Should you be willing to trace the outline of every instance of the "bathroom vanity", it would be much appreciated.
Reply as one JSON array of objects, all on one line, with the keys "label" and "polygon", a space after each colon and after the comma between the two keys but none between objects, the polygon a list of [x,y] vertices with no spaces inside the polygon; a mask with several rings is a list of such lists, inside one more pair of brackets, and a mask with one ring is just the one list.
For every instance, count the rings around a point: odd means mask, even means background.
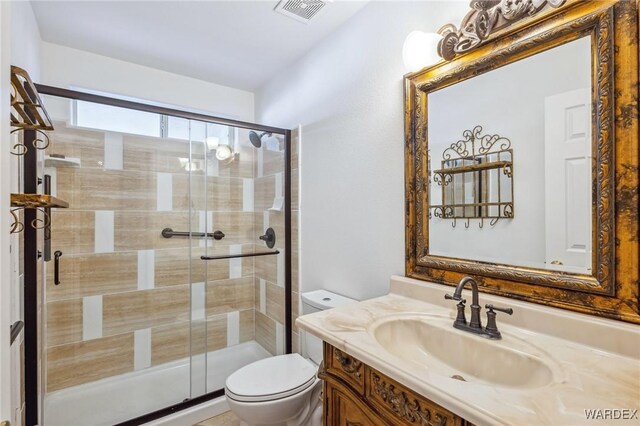
[{"label": "bathroom vanity", "polygon": [[[324,381],[324,418],[327,425],[411,424],[416,425],[504,424],[573,425],[587,423],[587,410],[617,409],[629,416],[640,409],[640,326],[486,294],[480,294],[480,302],[513,307],[513,315],[498,314],[497,323],[503,338],[494,340],[453,328],[456,315],[455,304],[444,296],[452,292],[448,287],[395,275],[391,279],[391,294],[348,306],[302,316],[297,319],[297,326],[325,341],[324,364],[319,374]],[[486,323],[484,308],[481,322]]]},{"label": "bathroom vanity", "polygon": [[325,342],[324,349],[324,368],[318,376],[324,380],[324,403],[327,408],[324,413],[325,425],[383,425],[394,424],[443,425],[467,425],[471,424],[460,417],[399,383],[366,364]]}]

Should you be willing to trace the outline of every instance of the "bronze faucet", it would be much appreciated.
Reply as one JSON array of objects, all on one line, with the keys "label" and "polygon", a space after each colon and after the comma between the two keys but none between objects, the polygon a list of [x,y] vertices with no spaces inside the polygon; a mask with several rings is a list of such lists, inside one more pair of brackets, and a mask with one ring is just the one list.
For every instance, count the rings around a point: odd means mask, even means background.
[{"label": "bronze faucet", "polygon": [[[514,309],[497,307],[490,304],[485,305],[487,312],[487,326],[483,328],[480,318],[480,311],[478,286],[475,280],[470,277],[464,277],[457,285],[453,295],[446,294],[445,299],[458,301],[457,308],[457,316],[453,324],[455,328],[483,336],[492,339],[501,339],[501,334],[497,328],[495,311],[503,312],[511,315]],[[471,283],[472,296],[471,313],[471,320],[467,323],[465,315],[465,306],[466,300],[462,298],[462,291],[467,283]]]}]

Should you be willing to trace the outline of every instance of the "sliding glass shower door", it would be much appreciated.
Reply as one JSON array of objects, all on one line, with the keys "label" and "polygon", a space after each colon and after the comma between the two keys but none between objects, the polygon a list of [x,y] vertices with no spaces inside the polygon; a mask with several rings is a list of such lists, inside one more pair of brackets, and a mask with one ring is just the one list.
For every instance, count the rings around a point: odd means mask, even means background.
[{"label": "sliding glass shower door", "polygon": [[223,124],[55,96],[45,96],[45,103],[55,125],[44,160],[44,173],[52,177],[52,194],[69,201],[70,209],[54,211],[51,216],[51,250],[60,250],[59,285],[53,281],[53,265],[46,263],[46,284],[42,293],[41,420],[41,425],[110,425],[133,419],[206,395],[221,395],[227,375],[253,361],[286,351],[286,328],[285,135],[269,134]]}]

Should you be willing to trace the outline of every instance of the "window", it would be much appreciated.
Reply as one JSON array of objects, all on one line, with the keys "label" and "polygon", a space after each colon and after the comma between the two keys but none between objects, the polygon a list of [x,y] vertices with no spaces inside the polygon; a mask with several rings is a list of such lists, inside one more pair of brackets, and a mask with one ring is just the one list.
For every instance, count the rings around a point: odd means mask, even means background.
[{"label": "window", "polygon": [[74,101],[73,124],[79,127],[83,127],[108,131],[135,134],[156,137],[162,137],[162,115],[141,111],[82,101]]}]

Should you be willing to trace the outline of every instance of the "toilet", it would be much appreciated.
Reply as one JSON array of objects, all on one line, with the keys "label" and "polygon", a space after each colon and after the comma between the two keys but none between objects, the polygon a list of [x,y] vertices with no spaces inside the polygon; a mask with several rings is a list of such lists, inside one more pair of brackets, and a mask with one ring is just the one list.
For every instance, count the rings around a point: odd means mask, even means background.
[{"label": "toilet", "polygon": [[[276,356],[257,361],[237,370],[227,378],[225,388],[227,400],[231,411],[244,422],[249,425],[272,426],[278,425],[287,426],[315,426],[321,424],[321,380],[317,378],[317,369],[323,358],[322,341],[301,330],[302,353],[304,357],[296,353]],[[303,315],[357,302],[349,298],[323,290],[301,293]]]}]

